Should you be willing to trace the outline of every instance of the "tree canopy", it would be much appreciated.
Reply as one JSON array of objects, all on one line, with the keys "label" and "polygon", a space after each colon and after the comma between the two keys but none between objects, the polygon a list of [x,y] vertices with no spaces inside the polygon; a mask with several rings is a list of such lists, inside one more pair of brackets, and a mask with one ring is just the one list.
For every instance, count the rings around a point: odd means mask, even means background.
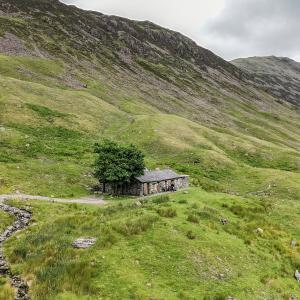
[{"label": "tree canopy", "polygon": [[105,183],[109,183],[113,185],[120,184],[127,184],[133,181],[135,177],[139,176],[143,174],[145,168],[144,157],[143,153],[135,146],[131,144],[129,145],[121,145],[113,141],[107,139],[95,145],[95,151],[98,155],[96,159],[94,164],[95,172],[94,171],[95,176],[100,182]]}]

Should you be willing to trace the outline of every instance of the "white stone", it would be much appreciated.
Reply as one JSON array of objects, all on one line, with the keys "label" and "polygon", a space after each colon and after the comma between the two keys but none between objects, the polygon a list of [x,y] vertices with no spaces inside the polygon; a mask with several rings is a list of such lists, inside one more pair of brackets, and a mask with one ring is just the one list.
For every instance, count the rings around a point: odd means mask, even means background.
[{"label": "white stone", "polygon": [[259,234],[263,234],[264,231],[262,230],[264,229],[258,228],[257,227],[256,232]]}]

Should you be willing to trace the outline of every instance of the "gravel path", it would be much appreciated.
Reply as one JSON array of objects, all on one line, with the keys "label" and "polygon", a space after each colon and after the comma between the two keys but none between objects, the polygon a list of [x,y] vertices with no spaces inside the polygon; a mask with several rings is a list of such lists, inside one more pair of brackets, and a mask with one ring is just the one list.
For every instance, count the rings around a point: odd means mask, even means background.
[{"label": "gravel path", "polygon": [[50,202],[63,203],[75,203],[79,204],[98,205],[105,205],[106,203],[103,199],[102,197],[91,196],[75,199],[68,199],[54,198],[50,197],[36,196],[21,194],[11,194],[7,195],[0,195],[0,203],[8,200],[12,200],[15,199],[25,201],[34,200]]}]

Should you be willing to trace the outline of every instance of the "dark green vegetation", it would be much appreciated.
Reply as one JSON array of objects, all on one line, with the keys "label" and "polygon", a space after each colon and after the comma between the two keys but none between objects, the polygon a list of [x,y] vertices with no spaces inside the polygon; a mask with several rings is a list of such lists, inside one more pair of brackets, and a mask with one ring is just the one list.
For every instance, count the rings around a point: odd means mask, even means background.
[{"label": "dark green vegetation", "polygon": [[[292,296],[300,296],[300,288],[293,276],[295,269],[300,267],[300,246],[290,247],[291,240],[300,240],[298,221],[299,202],[295,200],[279,200],[268,197],[240,197],[217,193],[209,193],[194,187],[187,193],[179,192],[168,197],[149,198],[142,202],[142,206],[137,206],[134,200],[124,200],[102,208],[31,202],[36,224],[7,243],[5,252],[13,265],[13,270],[23,275],[31,284],[31,295],[33,299],[155,299],[160,300],[223,299],[232,294],[238,299],[288,299]],[[71,247],[72,240],[83,236],[92,236],[98,238],[96,245],[87,250],[76,250]],[[221,225],[220,218],[228,218],[228,225]],[[264,229],[262,233],[257,232],[258,228]],[[14,201],[15,205],[25,205]]]},{"label": "dark green vegetation", "polygon": [[136,146],[132,145],[121,145],[117,143],[110,140],[105,140],[95,145],[95,153],[97,153],[97,157],[93,167],[95,168],[94,175],[99,181],[104,184],[108,183],[115,187],[118,185],[130,184],[137,176],[141,176],[144,172],[145,166],[144,160],[144,156],[140,150]]},{"label": "dark green vegetation", "polygon": [[[105,138],[128,144],[133,143],[145,153],[146,164],[149,168],[169,166],[181,173],[190,174],[192,183],[196,188],[187,194],[180,194],[150,200],[140,207],[125,199],[117,201],[107,208],[87,208],[82,206],[33,203],[33,211],[37,224],[7,243],[5,250],[16,273],[21,273],[29,283],[33,300],[48,299],[181,299],[221,299],[231,294],[240,299],[287,299],[291,295],[300,296],[299,287],[293,278],[294,269],[300,268],[298,247],[290,248],[291,239],[300,240],[300,232],[297,224],[300,194],[300,122],[299,109],[280,98],[275,98],[262,89],[251,85],[253,77],[197,45],[186,37],[148,22],[136,22],[66,6],[54,0],[0,1],[0,134],[0,194],[18,191],[28,194],[63,197],[76,197],[89,194],[91,188],[96,182],[91,173],[96,156],[92,149],[95,143]],[[82,236],[95,236],[99,239],[95,247],[85,251],[76,251],[69,246],[72,240]],[[0,281],[0,297],[11,292]],[[221,226],[220,217],[228,218],[230,224]],[[258,227],[264,230],[262,236],[256,233]]]}]

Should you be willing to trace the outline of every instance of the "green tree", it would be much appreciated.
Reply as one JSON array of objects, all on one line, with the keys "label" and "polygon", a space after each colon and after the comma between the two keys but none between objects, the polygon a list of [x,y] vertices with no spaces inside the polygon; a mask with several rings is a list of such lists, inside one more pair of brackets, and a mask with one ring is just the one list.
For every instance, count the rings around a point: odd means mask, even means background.
[{"label": "green tree", "polygon": [[95,151],[98,155],[96,159],[94,164],[95,172],[94,171],[95,176],[104,186],[104,193],[105,191],[105,184],[109,183],[114,187],[114,192],[118,185],[124,186],[129,184],[133,182],[134,178],[143,174],[145,168],[144,157],[143,153],[134,145],[120,145],[113,141],[107,139],[95,145]]}]

